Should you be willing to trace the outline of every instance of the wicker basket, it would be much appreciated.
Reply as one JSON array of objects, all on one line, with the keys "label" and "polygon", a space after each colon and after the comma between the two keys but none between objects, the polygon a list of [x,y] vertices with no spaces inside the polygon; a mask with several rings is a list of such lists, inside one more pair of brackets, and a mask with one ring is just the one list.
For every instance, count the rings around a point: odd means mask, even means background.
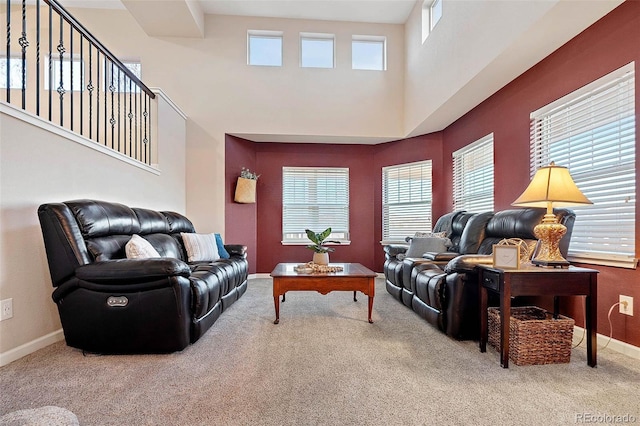
[{"label": "wicker basket", "polygon": [[240,177],[238,177],[234,199],[235,202],[240,203],[256,203],[256,188],[257,180]]},{"label": "wicker basket", "polygon": [[[525,307],[511,307],[509,357],[516,365],[527,365],[565,363],[570,362],[574,323],[573,319],[561,315],[555,320],[551,314],[540,308],[531,306]],[[488,343],[499,351],[500,345],[500,312],[498,308],[488,308],[488,326],[489,332]]]}]

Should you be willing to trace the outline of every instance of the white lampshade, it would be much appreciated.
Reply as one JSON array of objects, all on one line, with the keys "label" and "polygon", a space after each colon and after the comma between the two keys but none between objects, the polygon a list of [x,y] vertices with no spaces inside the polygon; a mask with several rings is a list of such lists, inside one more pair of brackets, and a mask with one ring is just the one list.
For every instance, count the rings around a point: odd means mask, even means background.
[{"label": "white lampshade", "polygon": [[560,166],[556,166],[553,162],[548,166],[542,167],[537,170],[529,185],[525,190],[512,204],[513,206],[526,207],[539,207],[548,208],[550,203],[556,206],[572,206],[586,204],[593,204],[578,188],[574,182],[567,168]]},{"label": "white lampshade", "polygon": [[540,240],[540,246],[531,262],[535,265],[549,267],[566,267],[570,264],[562,255],[559,250],[559,242],[565,234],[567,229],[564,225],[559,223],[553,212],[553,205],[560,206],[572,206],[592,203],[577,187],[566,167],[556,166],[553,162],[548,166],[539,168],[527,188],[511,205],[523,207],[542,207],[547,209],[542,222],[534,228],[534,235]]}]

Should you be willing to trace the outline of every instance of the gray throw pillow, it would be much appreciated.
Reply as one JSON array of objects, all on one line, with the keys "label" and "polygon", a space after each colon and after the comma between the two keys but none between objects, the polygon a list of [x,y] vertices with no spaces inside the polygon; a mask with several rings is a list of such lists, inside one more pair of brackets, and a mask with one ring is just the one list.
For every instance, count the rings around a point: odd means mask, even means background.
[{"label": "gray throw pillow", "polygon": [[429,252],[446,252],[449,244],[450,246],[450,240],[446,238],[428,237],[423,238],[413,238],[411,241],[410,246],[405,255],[407,257],[419,258],[423,256],[424,253]]}]

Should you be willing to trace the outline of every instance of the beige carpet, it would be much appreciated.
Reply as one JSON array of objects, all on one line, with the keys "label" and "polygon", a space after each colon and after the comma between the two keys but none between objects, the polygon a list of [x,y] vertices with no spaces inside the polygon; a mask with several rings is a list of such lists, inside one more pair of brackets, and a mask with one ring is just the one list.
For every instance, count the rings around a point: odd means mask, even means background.
[{"label": "beige carpet", "polygon": [[508,425],[560,425],[584,423],[589,419],[616,420],[614,416],[630,416],[640,423],[640,362],[607,349],[599,351],[599,368],[588,368],[584,347],[574,348],[570,364],[500,368],[497,353],[491,349],[481,355],[475,342],[459,342],[446,337],[390,296],[379,278],[372,325],[367,323],[366,296],[353,303],[351,293],[331,293],[325,296],[309,292],[290,292],[281,307],[281,324],[273,325],[274,313],[270,279],[251,279],[247,293],[221,317],[200,341],[181,352],[167,355],[110,356],[88,355],[59,342],[0,369],[0,416],[16,410],[50,406],[62,407],[74,413],[82,425]]}]

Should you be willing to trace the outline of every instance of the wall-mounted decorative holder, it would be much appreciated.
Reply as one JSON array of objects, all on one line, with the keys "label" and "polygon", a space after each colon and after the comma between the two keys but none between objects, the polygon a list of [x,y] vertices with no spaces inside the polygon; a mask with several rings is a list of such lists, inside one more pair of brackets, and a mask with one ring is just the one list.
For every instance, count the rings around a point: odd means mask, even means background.
[{"label": "wall-mounted decorative holder", "polygon": [[235,194],[234,201],[238,203],[256,203],[256,187],[257,181],[260,176],[246,168],[242,167],[241,176],[237,178],[237,182]]},{"label": "wall-mounted decorative holder", "polygon": [[238,203],[256,203],[256,186],[257,180],[239,177],[237,181],[236,189],[235,194],[234,201]]}]

